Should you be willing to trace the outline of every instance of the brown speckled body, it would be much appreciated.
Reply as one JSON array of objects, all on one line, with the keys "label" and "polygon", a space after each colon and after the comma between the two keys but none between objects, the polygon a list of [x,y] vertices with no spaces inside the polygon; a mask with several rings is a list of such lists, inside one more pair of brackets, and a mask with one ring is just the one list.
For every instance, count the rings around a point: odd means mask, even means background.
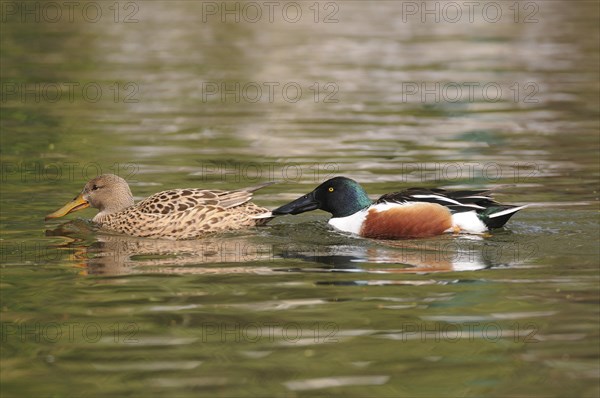
[{"label": "brown speckled body", "polygon": [[157,193],[130,207],[120,212],[103,215],[99,214],[92,220],[105,229],[133,236],[181,240],[197,238],[210,233],[231,231],[264,224],[272,218],[254,218],[257,216],[269,214],[269,210],[248,202],[252,196],[251,192],[243,191],[212,191],[197,189],[176,189]]},{"label": "brown speckled body", "polygon": [[196,188],[170,190],[157,193],[135,204],[126,180],[114,175],[102,175],[88,182],[79,196],[59,210],[46,218],[56,218],[89,206],[100,209],[100,211],[92,220],[103,229],[132,236],[178,240],[199,238],[208,234],[237,230],[267,223],[272,217],[271,212],[250,202],[253,192],[271,183],[267,183],[248,188],[230,191],[194,189]]}]

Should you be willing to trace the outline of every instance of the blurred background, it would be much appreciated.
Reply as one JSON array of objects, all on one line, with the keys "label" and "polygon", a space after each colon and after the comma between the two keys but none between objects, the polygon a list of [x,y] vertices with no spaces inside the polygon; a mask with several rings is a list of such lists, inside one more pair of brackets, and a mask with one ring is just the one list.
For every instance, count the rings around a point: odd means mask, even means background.
[{"label": "blurred background", "polygon": [[[16,396],[189,395],[205,392],[222,396],[261,395],[419,396],[444,395],[598,396],[598,345],[599,7],[596,1],[445,2],[363,1],[269,2],[255,1],[160,1],[1,2],[1,89],[2,372],[3,392]],[[101,173],[116,173],[129,181],[136,199],[174,187],[237,188],[271,180],[280,182],[256,194],[255,203],[272,208],[307,192],[329,177],[344,175],[358,180],[373,197],[410,186],[499,188],[501,202],[534,205],[515,216],[506,229],[483,239],[452,237],[394,243],[357,239],[327,230],[325,214],[318,212],[278,219],[266,228],[195,242],[159,242],[102,235],[85,221],[45,224],[42,217],[75,196],[87,180]]]}]

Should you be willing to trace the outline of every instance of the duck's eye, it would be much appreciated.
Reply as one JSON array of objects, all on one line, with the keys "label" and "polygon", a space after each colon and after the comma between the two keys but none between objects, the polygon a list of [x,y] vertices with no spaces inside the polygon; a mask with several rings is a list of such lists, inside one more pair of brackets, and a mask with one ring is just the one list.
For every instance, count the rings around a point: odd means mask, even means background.
[{"label": "duck's eye", "polygon": [[333,187],[329,187],[328,190],[329,192],[333,192],[334,190],[334,188]]},{"label": "duck's eye", "polygon": [[99,187],[98,186],[94,184],[92,187],[93,192],[94,191],[99,189]]}]

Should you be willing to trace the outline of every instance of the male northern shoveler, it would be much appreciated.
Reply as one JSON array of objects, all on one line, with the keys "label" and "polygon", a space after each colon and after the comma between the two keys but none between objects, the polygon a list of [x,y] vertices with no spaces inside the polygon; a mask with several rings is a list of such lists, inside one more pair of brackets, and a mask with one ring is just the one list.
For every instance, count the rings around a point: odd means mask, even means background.
[{"label": "male northern shoveler", "polygon": [[61,217],[69,213],[91,207],[101,210],[92,220],[104,229],[133,236],[181,240],[197,238],[209,233],[237,230],[247,227],[264,224],[273,218],[271,212],[250,202],[253,192],[270,184],[266,183],[243,189],[230,191],[197,189],[193,188],[169,190],[157,193],[135,204],[129,186],[123,178],[109,173],[90,180],[79,195],[60,209],[46,216],[46,220]]},{"label": "male northern shoveler", "polygon": [[442,189],[413,188],[400,192],[385,194],[373,203],[362,187],[354,180],[344,177],[335,177],[319,185],[314,191],[272,211],[273,215],[297,214],[316,209],[321,209],[332,214],[329,224],[339,230],[356,234],[367,238],[390,239],[413,238],[434,236],[448,232],[481,234],[489,229],[502,227],[515,213],[525,207],[499,204],[490,197],[489,191],[482,190],[474,191],[449,191]]}]

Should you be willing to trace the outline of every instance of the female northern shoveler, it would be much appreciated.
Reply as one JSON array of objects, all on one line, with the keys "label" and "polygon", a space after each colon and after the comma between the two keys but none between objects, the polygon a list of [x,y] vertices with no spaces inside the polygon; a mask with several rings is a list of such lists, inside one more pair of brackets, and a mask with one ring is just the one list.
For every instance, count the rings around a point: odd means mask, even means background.
[{"label": "female northern shoveler", "polygon": [[364,190],[356,181],[343,177],[335,177],[319,185],[314,191],[272,211],[273,215],[297,214],[316,209],[321,209],[332,214],[329,224],[339,230],[356,234],[367,238],[392,239],[426,237],[438,235],[447,232],[461,232],[479,234],[493,228],[501,228],[513,214],[525,207],[499,204],[492,199],[488,191],[450,191],[439,189],[412,188],[405,191],[386,194],[373,203]]},{"label": "female northern shoveler", "polygon": [[156,193],[135,205],[129,186],[123,178],[110,174],[105,174],[90,180],[79,195],[60,209],[46,216],[46,220],[59,217],[91,206],[101,211],[92,219],[104,229],[133,236],[172,239],[176,240],[198,238],[208,233],[230,231],[252,226],[264,224],[272,218],[271,212],[250,202],[254,191],[271,184],[267,183],[248,188],[230,191],[194,189],[175,189]]}]

